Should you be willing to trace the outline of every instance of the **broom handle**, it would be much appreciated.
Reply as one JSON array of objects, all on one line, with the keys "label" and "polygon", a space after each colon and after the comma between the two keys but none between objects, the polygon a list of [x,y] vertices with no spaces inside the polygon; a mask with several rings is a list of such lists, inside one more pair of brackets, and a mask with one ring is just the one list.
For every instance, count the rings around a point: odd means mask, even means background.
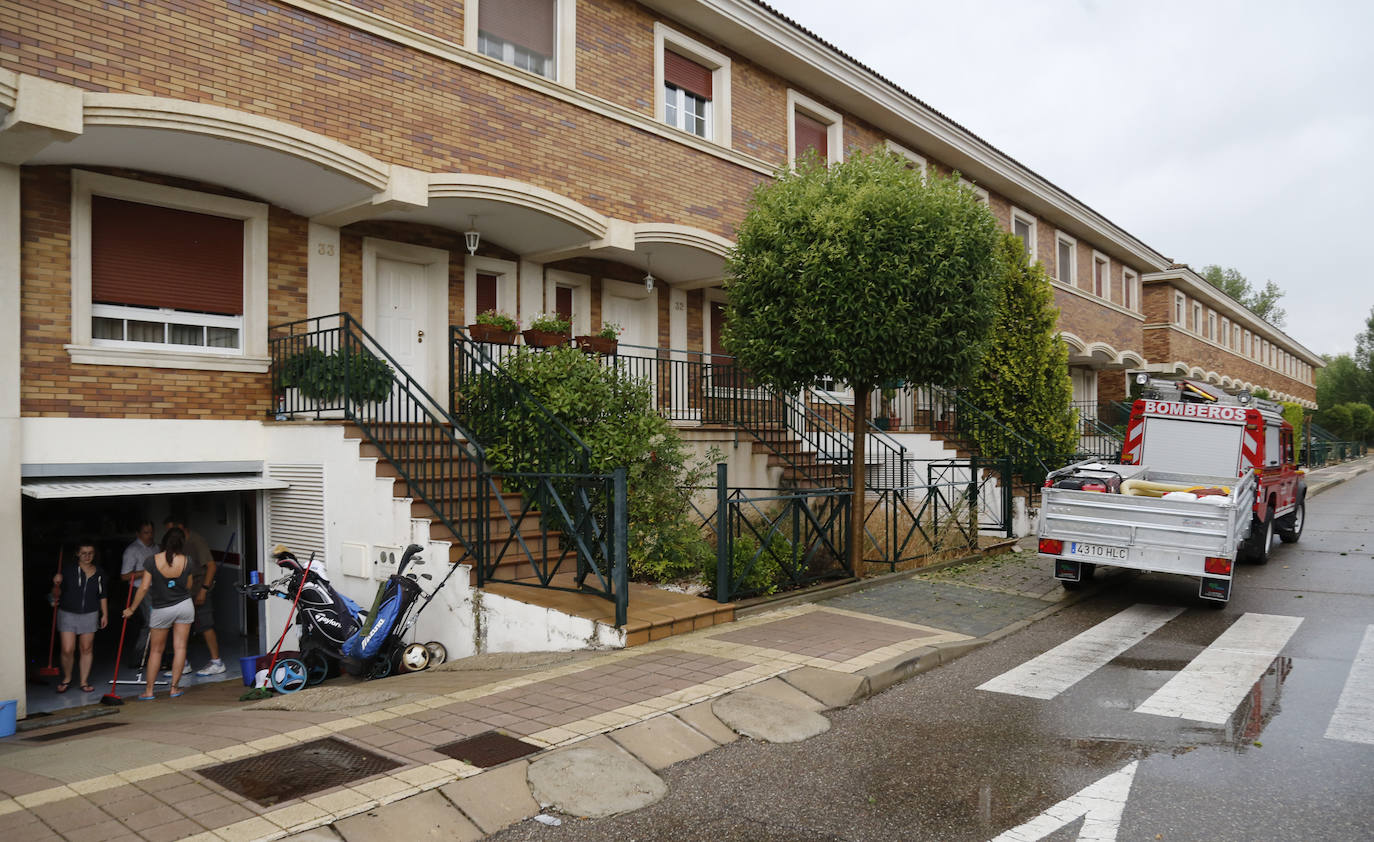
[{"label": "broom handle", "polygon": [[[112,679],[110,695],[116,695],[116,687],[122,655],[122,648],[129,617],[124,613],[117,651],[114,674]],[[128,610],[132,603],[132,596],[135,590],[131,587],[127,589],[125,612]]]},{"label": "broom handle", "polygon": [[301,583],[293,600],[287,623],[274,649],[268,672],[270,677],[277,661],[278,653],[286,635],[295,619],[295,610],[304,586],[308,578],[308,573],[313,563],[313,551],[302,576]]},{"label": "broom handle", "polygon": [[[50,638],[50,643],[49,658],[47,666],[52,669],[55,643],[55,636],[58,605],[57,599],[55,599],[53,605],[53,609]],[[64,556],[64,551],[65,547],[60,545],[59,552],[59,561],[57,573],[61,573]],[[60,586],[53,586],[54,596],[60,598]]]}]

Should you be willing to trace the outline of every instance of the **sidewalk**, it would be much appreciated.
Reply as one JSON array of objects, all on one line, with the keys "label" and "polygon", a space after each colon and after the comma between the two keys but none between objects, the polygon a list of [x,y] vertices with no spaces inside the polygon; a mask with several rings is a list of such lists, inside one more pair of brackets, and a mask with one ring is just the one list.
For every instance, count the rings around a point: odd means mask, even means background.
[{"label": "sidewalk", "polygon": [[[256,703],[240,703],[243,687],[233,682],[193,687],[181,699],[139,702],[132,691],[115,714],[24,732],[0,742],[0,830],[8,842],[44,839],[256,840],[288,837],[355,842],[414,838],[440,827],[446,839],[476,839],[539,813],[541,800],[575,816],[639,806],[655,792],[653,772],[737,738],[737,731],[768,739],[793,739],[829,726],[818,711],[846,705],[1013,632],[1091,592],[1064,593],[1052,579],[1048,565],[1024,539],[1016,551],[938,570],[899,574],[850,586],[819,601],[755,613],[731,623],[621,651],[480,656],[424,672],[371,683],[336,677],[317,688]],[[1311,473],[1312,495],[1374,467],[1370,458]],[[567,791],[558,782],[589,782],[572,774],[539,774],[589,762],[596,771],[594,792]],[[627,800],[604,806],[619,784]]]}]

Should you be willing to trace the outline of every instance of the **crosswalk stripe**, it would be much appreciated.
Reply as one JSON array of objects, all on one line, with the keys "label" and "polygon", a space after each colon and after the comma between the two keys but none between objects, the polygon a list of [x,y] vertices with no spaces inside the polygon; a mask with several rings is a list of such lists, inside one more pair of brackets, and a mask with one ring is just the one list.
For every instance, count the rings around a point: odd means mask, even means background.
[{"label": "crosswalk stripe", "polygon": [[1137,604],[1128,608],[1031,660],[980,685],[977,689],[1041,699],[1051,699],[1100,668],[1183,612],[1183,608]]},{"label": "crosswalk stripe", "polygon": [[1224,725],[1245,696],[1273,662],[1302,621],[1300,617],[1246,613],[1185,667],[1137,708],[1138,712]]},{"label": "crosswalk stripe", "polygon": [[1326,738],[1351,742],[1374,744],[1374,624],[1367,627],[1363,639],[1348,675],[1347,680],[1325,734]]}]

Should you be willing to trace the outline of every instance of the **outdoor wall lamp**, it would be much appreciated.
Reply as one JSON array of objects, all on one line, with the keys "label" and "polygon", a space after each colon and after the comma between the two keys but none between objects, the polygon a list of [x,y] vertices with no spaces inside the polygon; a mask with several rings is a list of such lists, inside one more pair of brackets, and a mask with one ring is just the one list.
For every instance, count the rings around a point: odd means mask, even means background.
[{"label": "outdoor wall lamp", "polygon": [[471,216],[469,230],[464,232],[465,243],[470,255],[474,255],[480,243],[480,232],[476,230],[475,221],[475,216]]},{"label": "outdoor wall lamp", "polygon": [[651,253],[646,253],[646,274],[643,280],[645,287],[647,293],[652,293],[656,280],[651,271],[651,263],[652,257]]}]

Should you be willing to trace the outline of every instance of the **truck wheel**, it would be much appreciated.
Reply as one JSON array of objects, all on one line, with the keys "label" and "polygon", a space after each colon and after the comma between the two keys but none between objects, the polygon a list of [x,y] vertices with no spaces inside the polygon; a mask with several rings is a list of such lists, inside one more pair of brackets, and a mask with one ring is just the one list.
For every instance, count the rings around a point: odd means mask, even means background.
[{"label": "truck wheel", "polygon": [[1269,552],[1275,530],[1272,507],[1266,511],[1266,516],[1263,522],[1256,522],[1252,526],[1249,542],[1248,560],[1253,564],[1262,565],[1266,564],[1269,558]]},{"label": "truck wheel", "polygon": [[1299,500],[1294,511],[1289,515],[1280,519],[1277,529],[1281,542],[1290,544],[1298,542],[1302,532],[1305,520],[1305,498]]}]

